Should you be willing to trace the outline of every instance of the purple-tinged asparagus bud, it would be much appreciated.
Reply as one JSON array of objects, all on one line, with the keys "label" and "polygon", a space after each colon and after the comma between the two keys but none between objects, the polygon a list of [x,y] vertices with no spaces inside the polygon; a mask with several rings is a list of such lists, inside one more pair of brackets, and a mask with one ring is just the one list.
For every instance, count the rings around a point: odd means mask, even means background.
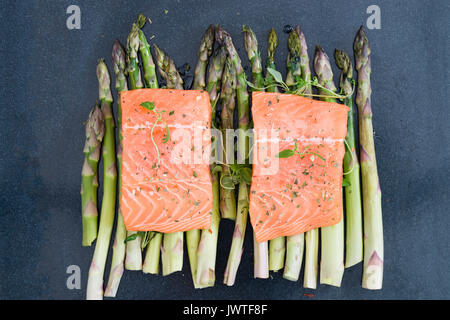
[{"label": "purple-tinged asparagus bud", "polygon": [[337,91],[333,81],[333,74],[328,56],[325,52],[321,47],[317,45],[316,48],[314,60],[314,68],[317,75],[321,84],[327,89],[333,91]]}]

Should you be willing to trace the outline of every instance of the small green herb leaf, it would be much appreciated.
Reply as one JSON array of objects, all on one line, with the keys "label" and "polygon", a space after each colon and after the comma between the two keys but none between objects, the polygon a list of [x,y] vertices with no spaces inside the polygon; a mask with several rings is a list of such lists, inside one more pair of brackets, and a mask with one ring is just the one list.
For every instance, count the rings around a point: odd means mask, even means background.
[{"label": "small green herb leaf", "polygon": [[295,151],[290,149],[286,149],[282,151],[278,154],[277,155],[278,158],[288,158],[294,155],[295,153]]},{"label": "small green herb leaf", "polygon": [[263,89],[264,88],[260,88],[254,85],[254,84],[247,80],[247,85],[254,90],[259,91]]},{"label": "small green herb leaf", "polygon": [[143,102],[139,105],[147,109],[152,111],[153,110],[155,109],[155,104],[152,102]]},{"label": "small green herb leaf", "polygon": [[170,133],[169,128],[167,123],[165,123],[166,131],[166,135],[163,141],[163,143],[167,143],[168,142],[170,137]]},{"label": "small green herb leaf", "polygon": [[269,67],[268,66],[267,70],[273,77],[275,80],[275,81],[280,83],[283,82],[281,73],[276,70]]},{"label": "small green herb leaf", "polygon": [[124,243],[129,242],[127,241],[132,241],[136,239],[137,239],[138,235],[138,233],[135,233],[127,237],[124,241]]},{"label": "small green herb leaf", "polygon": [[351,182],[348,180],[344,178],[342,182],[342,186],[344,187],[349,186],[351,186]]},{"label": "small green herb leaf", "polygon": [[220,183],[223,188],[228,189],[230,190],[235,189],[235,185],[231,176],[227,175],[225,176],[221,176],[221,178]]}]

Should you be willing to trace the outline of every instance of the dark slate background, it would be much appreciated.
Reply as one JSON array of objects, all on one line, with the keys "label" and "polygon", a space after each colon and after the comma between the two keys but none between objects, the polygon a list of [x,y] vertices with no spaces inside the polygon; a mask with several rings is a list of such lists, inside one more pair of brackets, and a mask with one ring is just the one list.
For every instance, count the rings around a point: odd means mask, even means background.
[{"label": "dark slate background", "polygon": [[[448,1],[231,1],[98,1],[2,1],[0,12],[0,33],[1,71],[0,82],[1,184],[0,299],[84,299],[88,270],[94,248],[81,248],[80,205],[80,176],[84,135],[83,123],[97,98],[96,62],[103,56],[111,68],[111,44],[116,37],[124,44],[132,22],[140,11],[151,17],[153,25],[144,27],[147,37],[155,35],[153,41],[166,50],[179,66],[187,61],[194,67],[200,38],[208,23],[221,24],[230,32],[245,64],[247,60],[244,52],[241,25],[245,23],[252,27],[259,39],[262,55],[265,60],[267,31],[273,26],[279,34],[280,44],[276,57],[278,68],[284,72],[287,49],[287,34],[282,33],[283,25],[301,23],[312,55],[314,44],[321,44],[331,57],[335,46],[351,53],[355,32],[367,20],[366,8],[373,3],[381,7],[381,30],[367,30],[372,50],[372,77],[375,138],[381,186],[383,191],[383,213],[385,237],[385,276],[383,290],[371,292],[360,287],[361,265],[346,270],[341,288],[321,286],[315,291],[303,289],[302,282],[292,283],[275,274],[271,280],[253,280],[252,237],[247,233],[245,249],[235,286],[226,288],[222,283],[233,227],[230,221],[222,221],[217,262],[217,283],[215,287],[198,291],[193,290],[186,257],[184,272],[167,277],[145,275],[139,272],[125,272],[117,297],[123,299],[312,299],[304,293],[314,293],[316,299],[450,299],[449,229],[450,217],[450,166],[449,47],[450,13]],[[66,25],[66,8],[71,4],[80,5],[82,18],[81,30],[67,30]],[[78,264],[82,271],[82,290],[66,289],[66,267]]]}]

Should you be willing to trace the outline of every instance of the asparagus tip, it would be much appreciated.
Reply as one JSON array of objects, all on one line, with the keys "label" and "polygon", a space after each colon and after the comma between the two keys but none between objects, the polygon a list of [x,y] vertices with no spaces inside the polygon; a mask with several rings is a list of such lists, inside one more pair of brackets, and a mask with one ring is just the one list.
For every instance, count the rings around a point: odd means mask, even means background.
[{"label": "asparagus tip", "polygon": [[357,52],[361,51],[364,45],[369,43],[365,33],[363,25],[362,24],[356,35],[354,43],[354,48],[355,52]]},{"label": "asparagus tip", "polygon": [[300,56],[301,53],[300,46],[301,48],[299,36],[295,30],[292,30],[289,35],[288,42],[289,51],[290,51],[293,56]]},{"label": "asparagus tip", "polygon": [[121,63],[125,64],[125,53],[123,47],[120,43],[118,39],[115,39],[113,44],[112,51],[112,59],[115,64],[119,64]]},{"label": "asparagus tip", "polygon": [[328,55],[326,53],[318,44],[316,47],[314,59],[314,69],[316,73],[320,83],[325,86],[328,90],[335,91],[336,89],[333,80],[333,73]]},{"label": "asparagus tip", "polygon": [[316,70],[316,73],[320,73],[321,65],[329,64],[329,60],[328,56],[321,46],[320,45],[316,45],[315,51],[314,62],[314,66]]},{"label": "asparagus tip", "polygon": [[109,87],[110,81],[109,73],[104,59],[102,58],[100,59],[99,59],[97,67],[97,75],[99,82],[99,84],[104,85]]},{"label": "asparagus tip", "polygon": [[259,55],[258,50],[258,44],[256,36],[251,28],[245,25],[243,25],[242,30],[244,34],[244,43],[246,51],[247,51],[249,60],[252,61],[255,57],[255,56]]},{"label": "asparagus tip", "polygon": [[91,111],[89,117],[88,122],[86,128],[91,128],[95,134],[96,138],[98,141],[102,141],[105,131],[105,126],[103,113],[100,108],[99,103],[97,102]]},{"label": "asparagus tip", "polygon": [[271,28],[270,32],[269,33],[269,37],[268,41],[270,46],[270,48],[273,52],[278,45],[278,39],[277,34],[274,28]]},{"label": "asparagus tip", "polygon": [[217,25],[215,28],[215,37],[219,45],[222,45],[224,41],[227,37],[230,37],[229,33],[223,29],[220,25]]},{"label": "asparagus tip", "polygon": [[162,52],[162,50],[156,45],[158,44],[153,44],[153,45],[155,52],[156,60],[158,60],[158,57],[161,56]]},{"label": "asparagus tip", "polygon": [[321,53],[323,53],[323,50],[320,45],[316,44],[315,51],[316,54]]},{"label": "asparagus tip", "polygon": [[[203,45],[205,49],[206,48],[207,57],[209,57],[212,53],[214,42],[215,33],[214,26],[211,24],[210,24],[204,34],[202,38],[202,47]],[[200,47],[199,54],[203,51]]]},{"label": "asparagus tip", "polygon": [[251,32],[252,31],[248,26],[244,24],[243,26],[242,24],[242,32]]},{"label": "asparagus tip", "polygon": [[301,31],[301,27],[298,25],[297,25],[295,30],[299,38],[300,48],[304,53],[305,54],[307,55],[307,52],[306,54],[307,48],[306,39],[302,30]]},{"label": "asparagus tip", "polygon": [[346,54],[343,50],[335,49],[334,57],[335,57],[336,64],[340,70],[341,69],[344,73],[348,73],[351,69],[351,61],[347,53]]},{"label": "asparagus tip", "polygon": [[139,27],[137,28],[142,28],[145,24],[147,20],[147,19],[144,14],[140,13],[138,16],[136,23],[136,25]]},{"label": "asparagus tip", "polygon": [[365,36],[364,26],[362,25],[361,25],[358,31],[361,35],[361,36]]}]

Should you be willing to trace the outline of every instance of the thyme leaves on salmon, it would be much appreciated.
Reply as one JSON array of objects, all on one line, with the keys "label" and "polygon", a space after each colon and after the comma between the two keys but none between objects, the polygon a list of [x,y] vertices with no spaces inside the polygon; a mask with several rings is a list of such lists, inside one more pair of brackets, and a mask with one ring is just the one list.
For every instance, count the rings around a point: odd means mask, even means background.
[{"label": "thyme leaves on salmon", "polygon": [[139,105],[153,112],[156,117],[156,120],[153,125],[150,134],[152,142],[157,152],[157,157],[158,161],[157,163],[157,167],[159,167],[160,163],[160,154],[159,149],[154,139],[154,134],[153,136],[154,129],[159,122],[160,124],[160,122],[165,126],[166,134],[163,140],[164,144],[168,142],[170,138],[170,131],[168,125],[163,119],[162,115],[166,112],[166,110],[158,111],[155,106],[154,102],[143,102]]},{"label": "thyme leaves on salmon", "polygon": [[285,149],[279,152],[276,156],[278,158],[288,158],[293,156],[297,154],[301,157],[299,158],[302,159],[306,156],[308,155],[315,156],[319,158],[325,162],[325,158],[319,154],[315,152],[309,151],[310,145],[306,146],[303,152],[298,151],[298,149],[297,140],[294,140],[294,149]]}]

